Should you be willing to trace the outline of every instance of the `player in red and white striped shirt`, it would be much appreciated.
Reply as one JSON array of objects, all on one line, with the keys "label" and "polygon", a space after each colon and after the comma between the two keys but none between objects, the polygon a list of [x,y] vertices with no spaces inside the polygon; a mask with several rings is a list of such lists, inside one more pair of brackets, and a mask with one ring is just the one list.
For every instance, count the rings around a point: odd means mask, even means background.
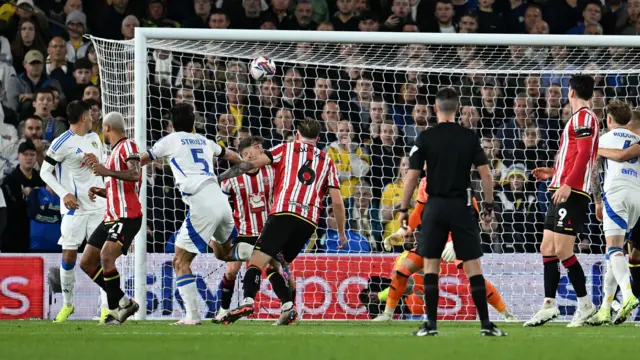
[{"label": "player in red and white striped shirt", "polygon": [[[260,287],[261,274],[269,262],[281,253],[286,263],[292,262],[304,247],[308,240],[315,232],[322,209],[322,202],[325,194],[329,193],[338,227],[338,234],[343,248],[346,244],[345,225],[345,208],[340,192],[336,168],[332,160],[322,151],[315,146],[320,132],[320,124],[314,119],[306,119],[299,122],[296,127],[296,141],[281,144],[253,159],[235,166],[218,177],[220,181],[243,174],[253,169],[271,165],[275,172],[275,181],[274,200],[266,223],[251,257],[249,266],[245,274],[244,289],[244,301],[240,307],[231,311],[225,319],[225,323],[231,323],[241,318],[252,314],[254,310],[254,299]],[[288,301],[281,306],[281,317],[288,317],[292,322],[297,315],[292,302]]]},{"label": "player in red and white striped shirt", "polygon": [[89,196],[92,201],[96,196],[105,197],[107,201],[104,219],[88,240],[80,265],[82,269],[92,280],[106,291],[110,313],[105,320],[104,325],[118,325],[139,310],[139,306],[125,295],[120,286],[120,277],[115,262],[119,256],[126,253],[142,224],[142,210],[138,195],[140,179],[140,158],[136,144],[125,136],[125,123],[122,114],[113,112],[106,115],[103,121],[103,132],[105,143],[113,145],[105,166],[99,163],[95,157],[85,156],[85,166],[91,166],[95,175],[108,178],[105,189],[93,187],[89,189]]},{"label": "player in red and white striped shirt", "polygon": [[[222,323],[228,313],[234,289],[235,281],[243,262],[250,259],[252,252],[268,218],[268,212],[273,202],[273,194],[275,178],[275,172],[271,165],[249,171],[250,172],[221,182],[221,190],[228,195],[233,205],[235,226],[238,232],[229,256],[220,259],[227,261],[226,270],[221,282],[222,295],[221,300],[221,307],[213,321],[215,323]],[[277,261],[272,260],[271,265],[267,270],[267,276],[275,293],[281,301],[286,302],[291,298],[295,288],[293,278],[289,276],[289,286],[285,279]],[[261,137],[253,136],[241,140],[238,146],[238,151],[244,159],[249,161],[265,152],[262,146],[264,141]],[[290,317],[283,317],[284,323],[280,324],[280,320],[275,324],[286,325]],[[216,255],[220,258],[219,253],[225,251],[215,246]]]},{"label": "player in red and white striped shirt", "polygon": [[574,327],[582,326],[597,310],[587,295],[585,274],[573,251],[576,235],[580,233],[587,214],[590,201],[591,185],[596,183],[592,178],[600,175],[595,171],[600,128],[597,117],[591,110],[591,100],[594,88],[594,79],[588,75],[574,75],[570,80],[569,101],[574,114],[566,125],[562,135],[557,160],[554,168],[540,168],[533,170],[533,175],[539,180],[552,179],[549,189],[553,194],[545,220],[541,251],[543,256],[544,272],[545,298],[542,308],[524,326],[540,326],[560,315],[555,298],[560,279],[559,262],[565,267],[578,299],[578,307],[569,326]]}]

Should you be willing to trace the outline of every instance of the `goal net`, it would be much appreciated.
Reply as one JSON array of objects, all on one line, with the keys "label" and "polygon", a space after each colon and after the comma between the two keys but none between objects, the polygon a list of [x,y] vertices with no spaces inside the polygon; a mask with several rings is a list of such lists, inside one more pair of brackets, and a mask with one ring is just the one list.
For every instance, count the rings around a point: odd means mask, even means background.
[{"label": "goal net", "polygon": [[[416,34],[387,44],[368,40],[357,44],[353,34],[328,36],[332,41],[318,42],[286,31],[287,41],[253,41],[225,40],[206,31],[172,30],[179,36],[147,37],[145,51],[136,56],[134,43],[93,39],[98,54],[104,113],[117,110],[124,114],[131,132],[147,148],[171,131],[167,110],[177,103],[190,103],[196,108],[196,131],[231,149],[243,138],[254,134],[265,138],[265,149],[294,138],[296,121],[309,117],[322,122],[320,145],[336,163],[347,210],[349,246],[338,252],[335,222],[330,211],[325,211],[316,235],[291,267],[296,283],[296,305],[302,319],[365,320],[383,311],[391,276],[402,251],[412,248],[413,237],[404,245],[385,252],[382,239],[399,229],[397,218],[409,150],[417,133],[435,124],[433,105],[436,92],[443,87],[453,87],[460,93],[459,123],[476,131],[491,162],[497,205],[494,218],[481,218],[484,275],[498,290],[513,315],[525,320],[536,311],[544,295],[540,244],[548,197],[546,182],[536,182],[530,174],[534,167],[553,166],[562,130],[571,113],[567,101],[569,76],[583,72],[595,75],[597,86],[592,107],[602,122],[606,101],[615,98],[627,100],[635,107],[638,101],[638,50],[628,47],[595,47],[544,45],[551,37],[530,37],[537,42],[507,44],[499,38],[469,36],[469,44],[446,43],[451,36]],[[167,164],[158,161],[146,170],[146,255],[137,242],[136,259],[124,259],[123,282],[131,294],[145,294],[148,318],[180,317],[182,308],[171,263],[175,235],[187,213]],[[466,275],[454,263],[442,263],[440,315],[447,320],[474,320],[476,315]],[[605,242],[592,210],[576,245],[594,303],[600,304]],[[204,316],[213,317],[219,305],[219,284],[226,267],[211,254],[196,257],[193,267],[201,297],[200,308]],[[422,319],[424,312],[421,275],[413,275],[395,313],[401,319]],[[249,75],[248,63],[259,55],[272,58],[278,69],[274,78],[258,82]],[[264,278],[255,318],[269,319],[279,312],[279,302]],[[565,320],[575,311],[576,297],[564,270],[557,298]],[[134,91],[134,63],[143,67],[142,91]],[[474,194],[480,202],[482,194],[478,174],[471,172]],[[242,272],[238,278],[232,308],[241,298]],[[272,36],[271,40],[283,38],[262,31],[256,39]],[[141,115],[136,122],[133,109],[143,105]],[[219,161],[217,174],[230,166]],[[492,318],[501,319],[493,309]],[[148,35],[156,29],[144,29]],[[510,38],[527,41],[527,37]]]}]

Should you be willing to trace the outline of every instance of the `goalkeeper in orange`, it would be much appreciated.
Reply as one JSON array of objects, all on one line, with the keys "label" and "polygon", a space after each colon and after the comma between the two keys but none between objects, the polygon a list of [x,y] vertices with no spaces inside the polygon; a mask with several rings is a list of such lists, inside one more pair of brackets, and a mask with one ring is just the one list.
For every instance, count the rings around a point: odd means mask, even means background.
[{"label": "goalkeeper in orange", "polygon": [[[409,278],[415,273],[420,271],[424,268],[423,263],[424,258],[415,253],[415,247],[401,255],[401,260],[396,266],[395,272],[392,277],[392,281],[388,291],[385,310],[380,315],[373,319],[373,321],[389,321],[393,319],[395,310],[406,289]],[[393,246],[404,244],[404,238],[419,226],[422,220],[422,212],[427,199],[426,188],[426,176],[421,181],[418,192],[418,196],[415,207],[409,218],[409,222],[408,226],[401,227],[397,232],[391,235],[384,240],[384,247],[389,252]],[[485,280],[487,301],[503,318],[506,321],[518,321],[508,309],[497,289],[487,280]],[[451,239],[451,235],[449,235],[449,240],[442,254],[442,259],[448,262],[455,261],[458,268],[462,268],[462,262],[456,258]],[[474,207],[479,213],[477,202],[473,198]]]}]

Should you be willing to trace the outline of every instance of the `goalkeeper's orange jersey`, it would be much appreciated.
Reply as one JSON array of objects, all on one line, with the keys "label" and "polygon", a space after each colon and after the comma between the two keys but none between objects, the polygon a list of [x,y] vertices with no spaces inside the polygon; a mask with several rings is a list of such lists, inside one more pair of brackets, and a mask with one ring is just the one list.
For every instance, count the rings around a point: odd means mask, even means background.
[{"label": "goalkeeper's orange jersey", "polygon": [[[422,213],[424,209],[424,205],[426,204],[428,197],[426,192],[427,178],[423,177],[420,182],[416,201],[416,205],[414,209],[409,218],[408,226],[412,231],[416,229],[421,223],[422,219]],[[479,208],[476,199],[472,198],[473,205],[475,210],[479,213]],[[449,233],[449,241],[451,240],[451,236]]]}]

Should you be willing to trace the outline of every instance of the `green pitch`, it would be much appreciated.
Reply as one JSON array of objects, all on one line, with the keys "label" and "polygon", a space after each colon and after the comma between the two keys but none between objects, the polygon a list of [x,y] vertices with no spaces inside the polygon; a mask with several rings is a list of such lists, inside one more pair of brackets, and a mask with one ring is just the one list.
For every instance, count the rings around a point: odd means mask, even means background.
[{"label": "green pitch", "polygon": [[272,327],[271,323],[243,321],[228,327],[209,323],[196,327],[170,326],[168,322],[132,321],[117,327],[98,327],[95,322],[79,321],[57,324],[47,321],[1,321],[0,326],[0,359],[13,360],[23,359],[106,360],[220,359],[247,360],[279,359],[284,360],[374,359],[397,360],[430,359],[444,360],[507,359],[513,360],[588,359],[617,359],[620,355],[629,360],[636,357],[640,328],[630,325],[610,327],[568,329],[562,324],[549,324],[540,328],[523,328],[521,324],[500,324],[510,335],[505,338],[483,338],[478,335],[478,325],[474,323],[441,323],[439,338],[415,338],[409,334],[419,326],[418,322],[372,323],[354,322],[299,322],[288,327]]}]

